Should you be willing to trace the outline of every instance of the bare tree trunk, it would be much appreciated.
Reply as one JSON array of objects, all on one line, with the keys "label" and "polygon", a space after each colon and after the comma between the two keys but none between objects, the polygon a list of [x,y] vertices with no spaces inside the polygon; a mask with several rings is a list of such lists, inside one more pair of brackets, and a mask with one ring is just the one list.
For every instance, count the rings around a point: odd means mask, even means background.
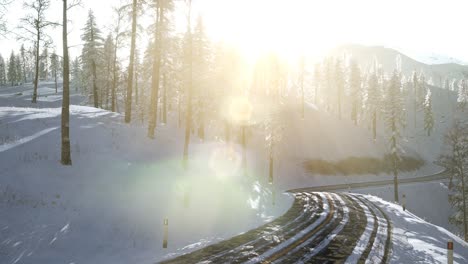
[{"label": "bare tree trunk", "polygon": [[125,115],[125,122],[130,124],[131,120],[131,116],[132,96],[132,88],[133,84],[134,66],[135,49],[136,33],[136,25],[137,15],[136,17],[137,9],[137,0],[133,0],[132,21],[132,29],[131,44],[130,57],[129,68],[128,83],[126,100]]},{"label": "bare tree trunk", "polygon": [[161,50],[161,43],[162,45],[161,34],[162,26],[161,24],[163,20],[162,15],[163,17],[163,7],[159,5],[158,9],[157,24],[155,35],[155,51],[153,59],[153,66],[152,85],[150,101],[150,112],[148,132],[148,138],[154,138],[155,131],[157,122],[158,99],[160,76]]},{"label": "bare tree trunk", "polygon": [[106,94],[105,92],[106,99],[105,103],[107,111],[108,109],[109,111],[109,100],[110,84],[110,63],[108,60],[107,64],[107,68],[106,81]]},{"label": "bare tree trunk", "polygon": [[93,91],[94,103],[94,107],[97,108],[99,107],[98,103],[99,101],[98,94],[98,90],[96,82],[97,75],[96,74],[96,65],[94,57],[92,60],[92,66],[93,84]]},{"label": "bare tree trunk", "polygon": [[64,165],[72,165],[71,157],[71,153],[69,131],[69,72],[68,40],[67,35],[68,34],[67,27],[67,0],[63,0],[63,30],[62,34],[63,40],[63,94],[62,102],[61,125],[61,163]]},{"label": "bare tree trunk", "polygon": [[140,93],[140,114],[141,122],[144,123],[145,107],[145,105],[147,101],[145,99],[145,87],[143,86]]},{"label": "bare tree trunk", "polygon": [[138,78],[139,77],[138,74],[138,68],[139,67],[135,66],[135,76],[134,80],[135,92],[135,108],[136,106],[138,110],[139,100]]},{"label": "bare tree trunk", "polygon": [[55,93],[58,93],[57,80],[57,70],[54,70],[54,77],[55,89]]},{"label": "bare tree trunk", "polygon": [[164,88],[163,95],[163,104],[162,117],[162,121],[165,125],[167,122],[167,89],[166,74],[163,74],[163,90]]},{"label": "bare tree trunk", "polygon": [[37,33],[36,48],[35,69],[34,88],[33,92],[32,103],[36,103],[37,101],[37,93],[39,77],[39,57],[40,39],[40,32],[38,28]]},{"label": "bare tree trunk", "polygon": [[116,53],[116,48],[114,53],[113,78],[112,82],[111,101],[111,110],[112,112],[116,112],[116,92],[117,78]]}]

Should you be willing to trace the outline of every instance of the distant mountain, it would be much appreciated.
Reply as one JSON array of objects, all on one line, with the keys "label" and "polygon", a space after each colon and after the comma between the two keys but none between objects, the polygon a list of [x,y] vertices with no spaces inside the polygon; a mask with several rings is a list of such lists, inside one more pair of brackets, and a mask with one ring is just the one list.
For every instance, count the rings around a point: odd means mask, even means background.
[{"label": "distant mountain", "polygon": [[456,58],[439,54],[433,53],[429,53],[431,54],[421,54],[413,56],[415,59],[426,64],[448,64],[453,63],[462,65],[466,65],[467,63],[460,60]]},{"label": "distant mountain", "polygon": [[[422,72],[426,75],[426,80],[432,79],[435,85],[441,86],[447,77],[449,80],[456,79],[468,78],[468,66],[457,63],[452,63],[429,64],[414,59],[394,49],[381,46],[368,46],[352,44],[340,46],[332,50],[330,55],[337,57],[353,58],[360,64],[363,71],[367,71],[370,70],[375,60],[380,64],[386,73],[391,73],[396,67],[396,58],[401,55],[401,69],[403,74],[408,77],[411,76],[413,71]],[[424,62],[431,60],[438,60],[442,63],[442,57],[438,57],[435,55]],[[454,58],[452,61],[456,61]]]}]

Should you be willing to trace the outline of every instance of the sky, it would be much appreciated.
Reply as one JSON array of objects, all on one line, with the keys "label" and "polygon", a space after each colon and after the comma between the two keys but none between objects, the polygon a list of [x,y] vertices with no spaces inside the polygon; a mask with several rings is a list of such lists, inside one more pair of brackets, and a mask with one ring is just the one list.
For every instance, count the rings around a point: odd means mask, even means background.
[{"label": "sky", "polygon": [[[193,0],[193,18],[200,14],[204,19],[208,34],[213,40],[223,40],[240,48],[247,57],[266,50],[273,50],[286,55],[308,54],[317,55],[335,46],[346,43],[370,45],[380,45],[398,49],[411,56],[433,53],[454,57],[468,62],[468,34],[464,33],[468,0],[352,0],[234,0]],[[88,9],[94,10],[98,23],[105,35],[109,32],[114,20],[112,6],[118,6],[127,0],[82,0],[82,7],[77,7],[70,11],[69,18],[73,21],[68,24],[70,29],[69,40],[71,57],[79,55],[81,45],[80,34],[86,20]],[[14,0],[9,9],[7,18],[9,28],[15,32],[19,32],[16,27],[26,11],[22,7],[22,0]],[[5,56],[20,47],[13,34],[7,39],[0,39],[1,53]],[[51,0],[52,5],[48,13],[50,20],[61,21],[61,0]],[[57,52],[61,52],[61,27],[49,31],[56,45]],[[183,29],[186,19],[184,9],[175,14],[178,28]],[[140,42],[147,43],[149,38],[145,36]]]}]

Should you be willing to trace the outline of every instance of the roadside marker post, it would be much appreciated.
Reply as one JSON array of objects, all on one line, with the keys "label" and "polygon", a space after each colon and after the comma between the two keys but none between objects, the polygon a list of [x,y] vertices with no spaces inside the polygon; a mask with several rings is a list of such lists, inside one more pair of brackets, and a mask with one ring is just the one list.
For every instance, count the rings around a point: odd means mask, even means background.
[{"label": "roadside marker post", "polygon": [[167,248],[168,242],[168,220],[166,217],[164,220],[164,225],[163,242],[163,248]]},{"label": "roadside marker post", "polygon": [[453,241],[451,240],[449,240],[447,244],[447,263],[449,264],[453,264]]}]

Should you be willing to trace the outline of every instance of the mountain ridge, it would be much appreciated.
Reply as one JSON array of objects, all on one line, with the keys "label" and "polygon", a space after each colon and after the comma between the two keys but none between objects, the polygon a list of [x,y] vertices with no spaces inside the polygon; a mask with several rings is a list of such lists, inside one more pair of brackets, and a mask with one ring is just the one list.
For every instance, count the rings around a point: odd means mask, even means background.
[{"label": "mountain ridge", "polygon": [[364,71],[371,71],[376,60],[385,73],[390,73],[396,69],[396,59],[399,55],[401,58],[401,71],[405,76],[410,77],[414,71],[419,73],[421,72],[425,75],[427,82],[431,78],[435,86],[436,85],[442,87],[446,79],[450,81],[457,79],[462,79],[468,77],[468,65],[459,64],[454,62],[435,64],[428,64],[415,59],[400,51],[392,48],[381,46],[367,46],[359,44],[344,44],[335,48],[330,51],[329,55],[337,57],[341,56],[347,59],[351,58],[357,61],[357,62]]}]

